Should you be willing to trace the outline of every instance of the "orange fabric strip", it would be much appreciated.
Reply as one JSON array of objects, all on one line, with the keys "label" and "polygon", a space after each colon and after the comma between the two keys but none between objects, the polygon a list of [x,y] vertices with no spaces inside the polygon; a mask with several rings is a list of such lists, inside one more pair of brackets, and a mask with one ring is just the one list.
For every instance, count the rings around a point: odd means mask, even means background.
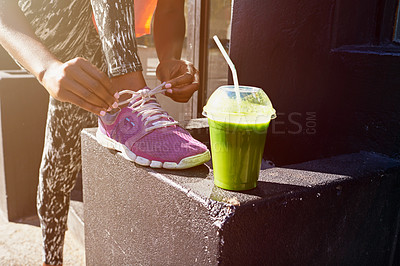
[{"label": "orange fabric strip", "polygon": [[[151,33],[151,24],[153,15],[157,4],[157,0],[135,0],[134,13],[135,11],[135,29],[136,37],[139,37]],[[92,12],[92,19],[93,23],[96,28],[96,29],[98,33],[98,29],[94,18],[94,14]]]},{"label": "orange fabric strip", "polygon": [[139,37],[151,33],[151,24],[153,15],[157,4],[157,0],[135,0],[134,8],[135,14],[135,25],[136,37]]}]

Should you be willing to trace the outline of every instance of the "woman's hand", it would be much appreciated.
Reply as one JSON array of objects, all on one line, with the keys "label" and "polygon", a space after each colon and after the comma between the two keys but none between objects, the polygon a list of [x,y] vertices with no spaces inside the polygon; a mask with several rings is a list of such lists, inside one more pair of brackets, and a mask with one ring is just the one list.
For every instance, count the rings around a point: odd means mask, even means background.
[{"label": "woman's hand", "polygon": [[65,63],[57,61],[49,66],[44,73],[40,81],[47,90],[51,96],[60,101],[72,103],[90,112],[103,116],[107,110],[113,107],[115,108],[118,106],[116,102],[119,96],[112,87],[110,80],[106,74],[101,71],[84,58],[77,57]]},{"label": "woman's hand", "polygon": [[193,93],[199,89],[199,73],[198,71],[191,62],[184,60],[172,59],[161,61],[156,70],[157,78],[162,82],[168,82],[165,86],[167,90],[165,94],[171,98],[175,101],[180,102],[186,102],[192,97]]}]

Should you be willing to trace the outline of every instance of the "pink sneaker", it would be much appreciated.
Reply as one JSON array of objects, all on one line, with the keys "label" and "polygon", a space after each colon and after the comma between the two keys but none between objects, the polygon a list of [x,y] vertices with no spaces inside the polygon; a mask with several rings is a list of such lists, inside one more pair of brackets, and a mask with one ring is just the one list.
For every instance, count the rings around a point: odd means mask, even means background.
[{"label": "pink sneaker", "polygon": [[147,166],[154,168],[179,169],[184,169],[196,166],[204,163],[210,160],[210,153],[206,146],[192,137],[186,130],[177,125],[178,123],[161,108],[154,95],[163,91],[163,84],[151,90],[147,87],[137,92],[127,90],[119,92],[121,94],[128,93],[133,95],[130,99],[119,103],[120,105],[128,103],[130,104],[112,115],[107,113],[104,117],[99,117],[99,125],[96,134],[98,143],[105,147],[120,151],[125,158],[135,162],[140,165]]}]

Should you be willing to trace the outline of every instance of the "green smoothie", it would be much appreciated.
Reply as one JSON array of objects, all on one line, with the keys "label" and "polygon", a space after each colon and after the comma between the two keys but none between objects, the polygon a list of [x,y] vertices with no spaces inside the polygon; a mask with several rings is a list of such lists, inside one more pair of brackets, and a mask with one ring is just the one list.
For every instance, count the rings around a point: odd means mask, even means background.
[{"label": "green smoothie", "polygon": [[250,124],[240,123],[230,123],[213,120],[209,118],[208,120],[210,129],[210,133],[212,157],[214,176],[214,183],[219,187],[230,190],[248,190],[256,187],[261,164],[266,137],[269,122],[265,123]]},{"label": "green smoothie", "polygon": [[210,97],[203,109],[203,115],[208,118],[211,143],[211,151],[214,174],[214,184],[224,189],[237,191],[251,189],[256,187],[259,174],[266,137],[267,131],[270,121],[276,117],[276,112],[265,92],[260,88],[240,85],[238,89],[231,85],[226,85],[216,89]]}]

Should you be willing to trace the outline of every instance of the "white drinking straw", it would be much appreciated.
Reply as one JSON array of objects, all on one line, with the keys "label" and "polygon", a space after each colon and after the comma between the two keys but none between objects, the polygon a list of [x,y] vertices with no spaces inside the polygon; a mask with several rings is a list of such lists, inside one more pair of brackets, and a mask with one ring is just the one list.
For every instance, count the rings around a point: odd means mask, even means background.
[{"label": "white drinking straw", "polygon": [[234,84],[235,91],[236,95],[237,102],[240,108],[241,99],[240,97],[239,88],[239,84],[236,69],[233,63],[223,47],[217,35],[214,35],[213,38],[219,49],[224,57],[230,68],[232,73]]}]

